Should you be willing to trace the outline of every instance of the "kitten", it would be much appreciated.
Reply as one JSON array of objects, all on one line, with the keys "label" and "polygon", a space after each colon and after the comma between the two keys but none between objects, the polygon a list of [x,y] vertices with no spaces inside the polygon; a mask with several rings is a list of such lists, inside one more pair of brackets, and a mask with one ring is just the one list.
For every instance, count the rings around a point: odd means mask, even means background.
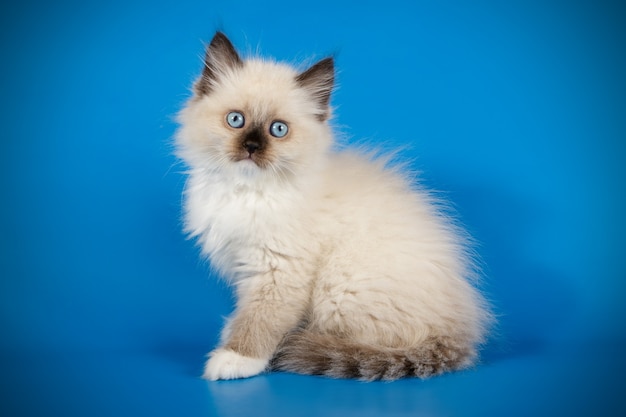
[{"label": "kitten", "polygon": [[325,58],[301,73],[286,65],[259,59],[243,60],[225,35],[218,32],[207,47],[203,71],[193,87],[193,95],[179,115],[180,128],[177,135],[177,152],[190,169],[185,194],[185,230],[198,241],[213,266],[233,285],[237,298],[236,308],[222,332],[220,346],[210,353],[203,376],[210,380],[248,377],[270,370],[371,380],[391,380],[407,376],[426,377],[470,366],[475,360],[490,317],[485,301],[471,284],[473,268],[466,251],[464,235],[437,208],[431,196],[415,188],[400,170],[386,167],[386,162],[348,151],[333,152],[330,98],[334,82],[334,59]]}]

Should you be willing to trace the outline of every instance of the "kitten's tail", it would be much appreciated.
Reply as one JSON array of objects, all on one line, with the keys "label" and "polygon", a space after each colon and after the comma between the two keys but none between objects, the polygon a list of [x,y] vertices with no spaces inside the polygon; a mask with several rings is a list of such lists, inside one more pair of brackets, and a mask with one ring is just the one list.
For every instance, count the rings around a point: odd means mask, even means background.
[{"label": "kitten's tail", "polygon": [[388,381],[410,376],[425,378],[449,371],[470,367],[476,358],[476,351],[470,344],[447,337],[431,337],[415,348],[407,349],[397,349],[358,344],[336,336],[320,334],[305,329],[295,331],[284,337],[270,364],[271,369],[313,375],[323,375],[335,378],[354,378],[366,381],[381,380]]}]

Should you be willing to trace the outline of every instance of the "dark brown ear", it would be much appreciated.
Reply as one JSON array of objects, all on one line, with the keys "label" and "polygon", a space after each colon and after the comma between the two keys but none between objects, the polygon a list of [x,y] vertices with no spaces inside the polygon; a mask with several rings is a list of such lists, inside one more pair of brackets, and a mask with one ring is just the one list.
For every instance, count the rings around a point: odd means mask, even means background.
[{"label": "dark brown ear", "polygon": [[321,60],[308,69],[297,76],[296,80],[301,87],[309,91],[314,99],[318,102],[321,112],[317,117],[322,121],[326,120],[330,113],[329,108],[330,98],[334,84],[334,61],[332,57]]},{"label": "dark brown ear", "polygon": [[215,85],[216,80],[222,74],[226,72],[230,69],[238,68],[243,66],[243,62],[236,51],[233,45],[230,41],[223,33],[218,31],[213,38],[211,42],[206,49],[203,71],[201,76],[194,86],[197,95],[205,95],[210,93]]}]

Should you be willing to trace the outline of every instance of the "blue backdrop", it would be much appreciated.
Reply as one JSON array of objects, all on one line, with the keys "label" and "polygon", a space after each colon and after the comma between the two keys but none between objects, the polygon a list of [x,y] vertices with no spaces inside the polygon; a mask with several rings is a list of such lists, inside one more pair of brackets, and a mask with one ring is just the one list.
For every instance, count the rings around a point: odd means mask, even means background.
[{"label": "blue backdrop", "polygon": [[[0,5],[1,216],[0,289],[0,414],[4,416],[205,416],[220,415],[325,416],[430,415],[435,416],[624,415],[625,288],[626,206],[626,12],[618,1],[429,1],[341,2],[333,0],[300,3],[283,1],[45,1],[25,0],[16,5]],[[486,289],[500,316],[499,333],[485,350],[482,364],[473,370],[432,379],[367,384],[277,373],[241,381],[209,383],[199,379],[205,353],[214,346],[222,318],[232,307],[230,292],[198,257],[198,250],[180,231],[180,195],[185,181],[181,166],[172,155],[173,119],[200,68],[203,45],[218,28],[224,30],[239,48],[291,61],[336,54],[339,67],[336,122],[349,141],[403,148],[430,187],[443,191],[478,241],[485,266]]]}]

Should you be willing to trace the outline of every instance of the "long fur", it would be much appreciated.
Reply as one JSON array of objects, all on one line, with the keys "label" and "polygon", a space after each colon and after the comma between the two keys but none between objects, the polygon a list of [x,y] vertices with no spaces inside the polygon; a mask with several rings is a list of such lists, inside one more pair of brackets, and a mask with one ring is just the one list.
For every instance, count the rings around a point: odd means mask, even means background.
[{"label": "long fur", "polygon": [[476,356],[475,350],[468,346],[467,341],[446,337],[438,337],[432,336],[413,347],[396,348],[355,342],[349,339],[307,330],[292,331],[283,339],[270,363],[271,369],[296,372],[313,375],[323,375],[336,378],[356,378],[364,381],[383,380],[389,381],[409,376],[424,378],[438,375],[448,371],[463,369],[471,365]]},{"label": "long fur", "polygon": [[[301,73],[285,65],[255,58],[242,60],[226,37],[218,33],[207,49],[203,74],[196,82],[193,95],[179,115],[178,154],[189,166],[189,178],[185,193],[185,230],[197,240],[213,266],[234,286],[238,305],[223,330],[221,343],[206,363],[205,378],[224,379],[251,376],[269,368],[336,377],[389,380],[407,376],[425,377],[471,366],[491,320],[487,304],[474,286],[475,268],[469,255],[467,235],[446,216],[429,193],[419,188],[403,170],[389,167],[385,161],[347,150],[334,153],[329,100],[334,78],[333,62],[328,58]],[[233,128],[226,123],[227,113],[238,110],[247,119],[244,128]],[[289,132],[283,139],[270,136],[269,127],[276,119],[287,124]],[[253,139],[259,150],[250,154],[247,144]]]}]

